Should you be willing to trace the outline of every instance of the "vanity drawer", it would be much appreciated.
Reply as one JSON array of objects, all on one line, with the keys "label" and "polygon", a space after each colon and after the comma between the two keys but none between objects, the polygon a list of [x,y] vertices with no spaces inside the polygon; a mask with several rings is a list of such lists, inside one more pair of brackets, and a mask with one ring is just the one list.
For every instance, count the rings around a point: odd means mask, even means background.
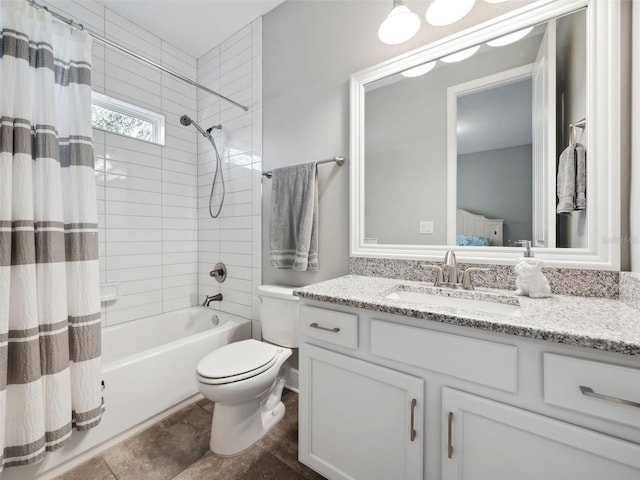
[{"label": "vanity drawer", "polygon": [[625,367],[594,361],[552,354],[544,353],[544,394],[545,402],[553,405],[634,426],[640,428],[640,369]]},{"label": "vanity drawer", "polygon": [[511,345],[507,345],[461,336],[449,334],[377,320],[371,320],[371,353],[379,356],[459,378],[513,393],[517,392],[517,348]]},{"label": "vanity drawer", "polygon": [[358,348],[358,342],[357,338],[358,330],[358,315],[319,308],[307,306],[302,306],[300,311],[301,325],[301,335],[313,338],[337,345],[353,349]]}]

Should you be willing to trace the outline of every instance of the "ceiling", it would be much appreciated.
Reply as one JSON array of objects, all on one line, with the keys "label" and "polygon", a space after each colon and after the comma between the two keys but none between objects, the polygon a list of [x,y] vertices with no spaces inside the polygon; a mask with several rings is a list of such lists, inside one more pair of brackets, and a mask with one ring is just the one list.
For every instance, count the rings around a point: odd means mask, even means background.
[{"label": "ceiling", "polygon": [[102,4],[197,59],[258,17],[268,12],[280,4],[284,0],[97,0]]}]

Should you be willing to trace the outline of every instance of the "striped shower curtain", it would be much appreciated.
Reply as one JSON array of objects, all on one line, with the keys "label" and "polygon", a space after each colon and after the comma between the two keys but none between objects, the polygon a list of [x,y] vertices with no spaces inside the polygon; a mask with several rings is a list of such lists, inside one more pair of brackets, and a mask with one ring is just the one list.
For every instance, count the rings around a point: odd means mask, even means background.
[{"label": "striped shower curtain", "polygon": [[0,468],[32,463],[42,458],[45,452],[57,449],[71,436],[72,429],[85,430],[99,424],[102,413],[100,374],[101,331],[97,237],[97,217],[90,114],[91,38],[87,35],[53,22],[48,12],[31,7],[23,0],[0,0],[0,376]]}]

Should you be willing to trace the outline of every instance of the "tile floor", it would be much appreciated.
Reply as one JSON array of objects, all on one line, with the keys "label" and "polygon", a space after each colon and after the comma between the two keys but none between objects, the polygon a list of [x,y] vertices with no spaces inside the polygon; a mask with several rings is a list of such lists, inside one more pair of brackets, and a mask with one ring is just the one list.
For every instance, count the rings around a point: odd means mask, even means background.
[{"label": "tile floor", "polygon": [[57,480],[245,480],[263,479],[294,480],[302,479],[320,480],[324,478],[297,461],[298,411],[298,394],[285,390],[283,400],[286,407],[286,417],[268,434],[255,445],[238,455],[231,457],[220,457],[209,451],[208,445],[210,434],[213,404],[204,399],[186,407],[136,435],[114,446],[58,478]]}]

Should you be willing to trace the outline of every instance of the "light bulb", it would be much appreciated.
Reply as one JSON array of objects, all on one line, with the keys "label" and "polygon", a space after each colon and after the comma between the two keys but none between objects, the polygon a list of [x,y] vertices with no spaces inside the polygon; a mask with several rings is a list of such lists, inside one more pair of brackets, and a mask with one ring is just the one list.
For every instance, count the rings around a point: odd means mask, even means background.
[{"label": "light bulb", "polygon": [[504,46],[515,42],[523,38],[527,35],[532,31],[533,27],[529,27],[524,29],[511,33],[487,42],[487,46],[488,45],[495,47]]},{"label": "light bulb", "polygon": [[435,26],[444,26],[454,23],[462,18],[469,13],[475,3],[475,0],[434,0],[427,9],[425,17],[428,23]]},{"label": "light bulb", "polygon": [[417,77],[425,74],[432,70],[435,66],[436,62],[432,61],[412,68],[401,72],[401,75],[408,78]]},{"label": "light bulb", "polygon": [[378,36],[381,41],[386,44],[393,45],[402,43],[413,37],[418,31],[420,27],[420,19],[418,15],[411,11],[401,2],[396,1],[393,8],[387,17],[380,26],[378,32]]},{"label": "light bulb", "polygon": [[447,63],[453,63],[461,61],[466,59],[470,57],[477,52],[480,46],[475,46],[455,53],[442,58],[440,60]]}]

